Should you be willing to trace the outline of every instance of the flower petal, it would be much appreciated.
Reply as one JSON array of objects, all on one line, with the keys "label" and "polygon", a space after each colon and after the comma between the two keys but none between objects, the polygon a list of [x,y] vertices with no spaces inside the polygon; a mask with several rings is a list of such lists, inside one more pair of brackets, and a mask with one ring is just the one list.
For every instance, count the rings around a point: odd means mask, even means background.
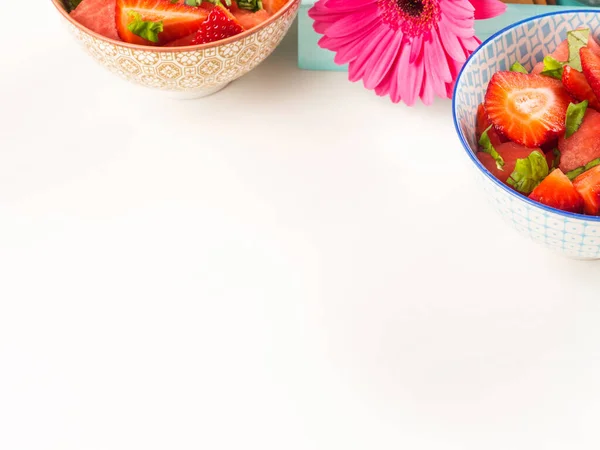
[{"label": "flower petal", "polygon": [[421,17],[409,16],[395,6],[396,0],[318,0],[308,13],[314,21],[313,28],[323,36],[319,41],[319,45],[334,52],[335,64],[348,64],[348,79],[353,82],[361,80],[367,89],[373,89],[378,96],[388,95],[393,103],[402,101],[411,106],[420,98],[423,103],[430,104],[436,96],[444,98],[450,96],[458,73],[468,56],[481,43],[474,35],[474,18],[492,17],[506,8],[499,0],[425,0],[436,6],[436,14]]},{"label": "flower petal", "polygon": [[505,12],[507,7],[506,4],[498,0],[469,0],[475,9],[475,20],[487,19],[495,17]]},{"label": "flower petal", "polygon": [[377,10],[376,5],[361,10],[358,12],[346,15],[341,19],[337,21],[327,30],[327,34],[332,37],[341,37],[350,35],[358,30],[357,29],[366,27],[375,21],[380,21],[379,17],[376,13]]},{"label": "flower petal", "polygon": [[377,48],[373,52],[365,70],[364,85],[367,89],[373,89],[378,85],[387,73],[395,59],[403,40],[403,33],[399,30],[394,31],[390,29],[387,36],[383,38]]}]

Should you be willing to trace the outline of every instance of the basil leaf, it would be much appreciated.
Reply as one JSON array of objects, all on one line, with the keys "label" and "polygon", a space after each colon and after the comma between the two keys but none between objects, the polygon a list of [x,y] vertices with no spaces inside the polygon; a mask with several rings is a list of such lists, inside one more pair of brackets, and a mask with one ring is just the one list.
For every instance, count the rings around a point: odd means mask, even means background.
[{"label": "basil leaf", "polygon": [[260,10],[264,8],[263,7],[262,0],[238,0],[237,4],[240,9],[244,9],[249,10],[255,12]]},{"label": "basil leaf", "polygon": [[552,57],[553,56],[548,55],[543,59],[544,68],[541,74],[554,78],[558,79],[562,79],[562,75],[563,69],[565,63],[559,61]]},{"label": "basil leaf", "polygon": [[527,158],[517,159],[514,171],[512,173],[506,182],[516,190],[528,196],[535,188],[548,175],[549,170],[546,158],[540,151],[534,150]]},{"label": "basil leaf", "polygon": [[493,146],[490,140],[487,132],[491,129],[493,125],[490,125],[482,134],[479,140],[479,144],[482,148],[483,152],[490,154],[496,163],[496,165],[499,170],[503,170],[503,167],[505,163],[503,159]]},{"label": "basil leaf", "polygon": [[579,30],[574,30],[567,33],[567,37],[569,50],[569,58],[567,64],[577,70],[581,72],[582,68],[580,57],[580,48],[587,46],[589,38],[590,30],[588,29],[581,29]]},{"label": "basil leaf", "polygon": [[[192,6],[200,6],[202,2],[202,1],[206,1],[213,4],[223,6],[220,0],[190,0],[196,2],[197,4]],[[228,8],[232,6],[231,0],[223,0]]]},{"label": "basil leaf", "polygon": [[524,73],[524,74],[528,74],[528,71],[518,62],[516,62],[512,64],[510,68],[510,71]]},{"label": "basil leaf", "polygon": [[570,171],[565,174],[571,181],[573,180],[583,173],[599,165],[600,165],[600,158],[596,158],[588,163],[584,166],[579,167]]},{"label": "basil leaf", "polygon": [[140,13],[134,11],[130,11],[128,15],[134,19],[127,25],[127,29],[136,35],[154,43],[158,43],[158,34],[162,32],[164,28],[163,26],[163,22],[143,21]]},{"label": "basil leaf", "polygon": [[588,102],[589,101],[585,100],[577,104],[570,103],[567,109],[566,118],[566,133],[565,135],[567,139],[574,134],[580,127],[585,115],[586,109],[587,111]]}]

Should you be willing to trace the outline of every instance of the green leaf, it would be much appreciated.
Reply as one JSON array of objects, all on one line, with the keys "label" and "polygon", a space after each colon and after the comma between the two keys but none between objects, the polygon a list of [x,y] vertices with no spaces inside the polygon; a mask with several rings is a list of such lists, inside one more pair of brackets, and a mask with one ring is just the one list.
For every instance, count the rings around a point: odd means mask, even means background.
[{"label": "green leaf", "polygon": [[567,33],[567,37],[569,50],[569,58],[567,64],[577,70],[581,72],[582,68],[580,57],[580,49],[588,44],[590,29],[581,29],[579,30],[574,30]]},{"label": "green leaf", "polygon": [[163,26],[163,22],[143,21],[140,13],[134,11],[130,11],[128,15],[133,19],[127,26],[128,30],[134,34],[147,40],[158,44],[158,34],[162,32],[164,28]]},{"label": "green leaf", "polygon": [[526,74],[529,72],[518,62],[514,62],[510,68],[510,71],[523,73]]},{"label": "green leaf", "polygon": [[553,154],[554,158],[553,157],[552,167],[550,168],[550,172],[555,169],[559,167],[560,162],[561,154],[560,150],[558,148],[554,148],[553,150]]},{"label": "green leaf", "polygon": [[238,6],[239,8],[249,10],[255,12],[260,10],[263,9],[262,0],[239,0],[238,2]]},{"label": "green leaf", "polygon": [[580,127],[585,115],[586,109],[587,111],[588,102],[589,101],[585,100],[577,104],[570,103],[567,110],[566,117],[566,138],[568,138],[574,134]]},{"label": "green leaf", "polygon": [[558,61],[554,58],[549,55],[544,58],[543,62],[544,66],[543,70],[541,74],[558,79],[562,79],[562,74],[565,63]]},{"label": "green leaf", "polygon": [[490,154],[496,163],[496,165],[499,170],[503,170],[504,161],[500,154],[496,151],[491,142],[488,135],[488,131],[492,128],[493,125],[490,125],[482,134],[479,140],[479,144],[482,148],[483,152]]},{"label": "green leaf", "polygon": [[64,0],[64,4],[65,8],[69,13],[76,9],[79,4],[80,4],[82,0]]},{"label": "green leaf", "polygon": [[512,173],[506,182],[516,190],[528,196],[535,188],[548,174],[549,170],[546,158],[540,151],[534,150],[527,158],[517,159],[514,171]]},{"label": "green leaf", "polygon": [[188,6],[197,7],[201,5],[202,1],[203,0],[185,0],[184,4],[185,3]]},{"label": "green leaf", "polygon": [[600,165],[600,158],[596,158],[588,163],[584,166],[579,167],[570,171],[565,174],[571,181],[581,174],[599,165]]}]

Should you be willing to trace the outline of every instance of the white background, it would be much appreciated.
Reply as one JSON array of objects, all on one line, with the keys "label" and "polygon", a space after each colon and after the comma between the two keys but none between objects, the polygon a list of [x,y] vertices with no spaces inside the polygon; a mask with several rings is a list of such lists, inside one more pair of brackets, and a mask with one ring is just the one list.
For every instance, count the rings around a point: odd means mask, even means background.
[{"label": "white background", "polygon": [[130,450],[135,449],[300,450],[502,450],[597,449],[600,442],[600,265],[561,258],[520,237],[497,218],[479,191],[452,126],[450,101],[438,101],[433,107],[395,105],[347,81],[345,74],[298,71],[294,32],[264,64],[220,93],[204,100],[181,102],[133,87],[100,68],[73,43],[48,1],[30,3],[25,16],[22,2],[2,2],[2,55],[0,77],[0,450]]}]

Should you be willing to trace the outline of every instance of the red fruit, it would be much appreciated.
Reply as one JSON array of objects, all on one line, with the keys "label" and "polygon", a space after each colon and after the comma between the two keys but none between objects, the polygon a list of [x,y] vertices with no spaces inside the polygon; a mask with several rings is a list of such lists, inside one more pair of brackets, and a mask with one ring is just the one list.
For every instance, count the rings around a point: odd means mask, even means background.
[{"label": "red fruit", "polygon": [[[487,130],[492,123],[490,122],[486,112],[483,104],[479,104],[477,112],[476,134],[477,142],[485,130]],[[493,126],[488,132],[488,136],[492,145],[495,147],[499,146],[502,143],[507,141]]]},{"label": "red fruit", "polygon": [[[563,62],[569,60],[569,48],[568,41],[564,39],[559,45],[554,52],[553,52],[548,55],[559,61]],[[534,67],[530,73],[537,74],[541,73],[544,69],[544,65],[543,61],[539,61]]]},{"label": "red fruit", "polygon": [[560,169],[565,173],[579,167],[583,166],[594,159],[600,157],[600,113],[592,109],[588,109],[580,127],[573,135],[568,138],[563,136],[559,139],[559,143],[558,147],[561,152],[561,156]]},{"label": "red fruit", "polygon": [[195,33],[182,39],[170,43],[166,46],[198,45],[221,40],[238,34],[244,31],[244,29],[230,11],[219,5],[212,8],[206,20]]},{"label": "red fruit", "polygon": [[90,30],[108,38],[116,40],[121,40],[117,31],[115,23],[115,18],[116,0],[83,0],[70,14],[72,18],[82,25]]},{"label": "red fruit", "polygon": [[600,57],[587,47],[583,47],[580,51],[581,62],[584,74],[594,93],[600,99]]},{"label": "red fruit", "polygon": [[[145,45],[163,45],[167,43],[187,36],[195,32],[208,17],[210,8],[203,5],[199,7],[194,7],[179,3],[173,3],[169,0],[116,0],[116,20],[118,32],[122,40],[129,43]],[[164,31],[158,34],[159,43],[153,43],[134,34],[128,30],[127,25],[132,21],[131,12],[139,13],[144,21],[163,22]]]},{"label": "red fruit", "polygon": [[567,176],[558,169],[555,169],[537,186],[529,196],[530,199],[554,208],[574,213],[581,213],[583,209],[583,200]]},{"label": "red fruit", "polygon": [[564,89],[560,81],[546,76],[533,74],[525,74],[517,72],[501,71],[494,74],[488,86],[485,98],[485,108],[491,121],[501,133],[511,140],[527,147],[538,147],[554,138],[565,131],[565,125],[566,111],[572,99]]},{"label": "red fruit", "polygon": [[256,12],[251,11],[239,8],[236,2],[232,2],[232,6],[230,8],[231,13],[235,16],[238,21],[243,27],[246,31],[259,25],[269,19],[271,16],[264,8]]},{"label": "red fruit", "polygon": [[536,148],[528,148],[513,142],[507,142],[495,147],[496,150],[504,160],[505,164],[502,170],[498,169],[494,160],[490,155],[481,151],[476,154],[478,158],[487,170],[491,172],[496,178],[505,183],[514,170],[517,159],[522,159],[526,158],[534,151],[540,149]]},{"label": "red fruit", "polygon": [[573,185],[582,198],[584,205],[584,213],[591,215],[600,215],[600,166],[596,166],[580,175],[573,181]]},{"label": "red fruit", "polygon": [[580,101],[588,100],[589,106],[597,110],[600,110],[600,102],[594,93],[584,74],[568,65],[563,68],[562,81],[564,86],[568,93],[572,95],[576,99]]},{"label": "red fruit", "polygon": [[588,44],[587,47],[594,53],[598,55],[600,55],[600,46],[596,40],[592,35],[590,35],[588,40]]},{"label": "red fruit", "polygon": [[[569,59],[569,50],[568,41],[564,39],[559,45],[554,52],[550,53],[550,57],[551,56],[558,61],[565,62]],[[588,41],[587,47],[593,52],[600,55],[600,46],[594,38],[594,37],[590,35]],[[539,61],[534,67],[530,73],[540,73],[543,71],[544,67],[543,61]]]},{"label": "red fruit", "polygon": [[288,0],[262,0],[263,7],[270,15],[274,14],[282,8],[288,3]]}]

